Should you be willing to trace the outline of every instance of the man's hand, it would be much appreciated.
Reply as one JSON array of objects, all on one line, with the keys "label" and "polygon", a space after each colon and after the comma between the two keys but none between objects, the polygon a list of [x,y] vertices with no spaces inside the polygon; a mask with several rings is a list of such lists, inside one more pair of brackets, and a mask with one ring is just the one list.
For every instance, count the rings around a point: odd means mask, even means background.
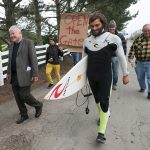
[{"label": "man's hand", "polygon": [[128,84],[129,80],[128,75],[124,76],[123,77],[123,83],[124,85]]},{"label": "man's hand", "polygon": [[32,77],[32,81],[34,82],[38,81],[38,77]]}]

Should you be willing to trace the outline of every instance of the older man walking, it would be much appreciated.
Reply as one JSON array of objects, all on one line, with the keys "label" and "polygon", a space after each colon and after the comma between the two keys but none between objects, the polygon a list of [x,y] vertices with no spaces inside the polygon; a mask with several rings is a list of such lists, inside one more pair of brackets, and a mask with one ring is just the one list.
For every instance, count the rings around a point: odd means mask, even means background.
[{"label": "older man walking", "polygon": [[147,81],[148,89],[148,93],[147,98],[150,99],[150,24],[145,24],[142,29],[143,33],[134,41],[132,46],[131,47],[130,51],[128,55],[128,59],[130,63],[131,63],[135,56],[136,60],[136,68],[135,68],[137,76],[138,82],[139,82],[140,88],[139,92],[144,92],[146,88],[146,83]]},{"label": "older man walking", "polygon": [[22,38],[22,34],[20,28],[14,25],[10,27],[9,31],[10,37],[12,44],[10,45],[9,56],[8,66],[7,73],[7,79],[10,80],[11,85],[12,83],[12,88],[20,113],[21,117],[15,122],[19,124],[23,122],[29,118],[27,113],[27,109],[25,103],[35,108],[35,117],[37,118],[41,115],[42,111],[42,108],[43,104],[35,99],[30,93],[31,89],[31,83],[38,80],[38,70],[37,59],[35,51],[33,44],[30,40]]}]

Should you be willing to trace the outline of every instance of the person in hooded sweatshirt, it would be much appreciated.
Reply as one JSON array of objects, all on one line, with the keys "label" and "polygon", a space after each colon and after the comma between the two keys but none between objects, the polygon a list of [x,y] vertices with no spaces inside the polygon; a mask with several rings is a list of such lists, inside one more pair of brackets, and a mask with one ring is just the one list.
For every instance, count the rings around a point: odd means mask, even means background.
[{"label": "person in hooded sweatshirt", "polygon": [[63,48],[60,46],[56,45],[54,39],[50,39],[49,42],[49,47],[47,48],[46,55],[46,76],[49,83],[48,87],[46,88],[51,88],[53,86],[54,82],[51,75],[51,74],[54,69],[54,74],[55,72],[57,83],[60,79],[60,58],[58,58],[63,56]]},{"label": "person in hooded sweatshirt", "polygon": [[[111,20],[108,25],[108,31],[111,33],[116,35],[121,39],[124,52],[125,56],[126,55],[127,49],[127,45],[126,45],[127,43],[125,38],[122,34],[117,31],[117,26],[115,21],[113,20]],[[113,90],[117,90],[118,77],[119,65],[118,57],[116,56],[115,51],[112,57],[112,65],[113,79],[113,84],[112,88]]]}]

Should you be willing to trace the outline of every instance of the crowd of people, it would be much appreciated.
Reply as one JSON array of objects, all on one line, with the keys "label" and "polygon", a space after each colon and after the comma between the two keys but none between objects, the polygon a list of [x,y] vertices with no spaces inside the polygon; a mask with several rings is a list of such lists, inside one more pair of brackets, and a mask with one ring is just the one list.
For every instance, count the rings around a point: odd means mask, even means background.
[{"label": "crowd of people", "polygon": [[[99,115],[99,120],[98,133],[96,139],[97,143],[104,143],[106,140],[105,134],[108,120],[109,116],[109,101],[111,94],[111,89],[117,90],[119,64],[121,66],[122,74],[122,80],[124,85],[128,84],[129,80],[129,75],[126,57],[127,51],[126,41],[123,35],[118,32],[116,22],[113,20],[111,20],[108,25],[104,15],[100,14],[95,14],[89,17],[89,27],[91,30],[90,35],[84,40],[83,46],[82,57],[88,54],[87,71],[87,76],[89,83],[91,89],[95,100]],[[38,81],[38,64],[35,49],[32,41],[24,38],[23,39],[21,31],[19,27],[14,25],[9,28],[9,33],[12,44],[10,45],[9,56],[8,68],[7,73],[7,78],[10,82],[12,86],[12,90],[14,94],[19,111],[20,116],[16,122],[18,124],[22,123],[29,118],[27,109],[26,104],[31,106],[35,108],[35,117],[38,118],[42,113],[43,103],[37,100],[31,93],[31,84],[36,81]],[[150,24],[143,25],[143,32],[133,43],[129,51],[128,56],[128,60],[130,64],[135,58],[136,65],[135,69],[140,88],[139,92],[143,92],[146,91],[146,85],[148,85],[147,98],[150,99]],[[52,37],[49,41],[49,46],[46,52],[46,70],[45,70],[48,83],[48,88],[50,88],[55,84],[50,73],[54,70],[57,82],[61,79],[60,72],[60,58],[63,57],[63,47],[56,44]],[[71,52],[72,60],[74,66],[80,61],[81,57],[79,52]]]}]

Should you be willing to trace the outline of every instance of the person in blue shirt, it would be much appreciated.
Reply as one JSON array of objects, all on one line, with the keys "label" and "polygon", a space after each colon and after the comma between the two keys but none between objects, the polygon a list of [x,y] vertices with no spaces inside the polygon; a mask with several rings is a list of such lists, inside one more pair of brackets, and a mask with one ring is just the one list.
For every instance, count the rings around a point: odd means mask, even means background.
[{"label": "person in blue shirt", "polygon": [[80,53],[78,52],[71,52],[72,60],[73,61],[73,65],[75,65],[79,62],[80,58]]}]

